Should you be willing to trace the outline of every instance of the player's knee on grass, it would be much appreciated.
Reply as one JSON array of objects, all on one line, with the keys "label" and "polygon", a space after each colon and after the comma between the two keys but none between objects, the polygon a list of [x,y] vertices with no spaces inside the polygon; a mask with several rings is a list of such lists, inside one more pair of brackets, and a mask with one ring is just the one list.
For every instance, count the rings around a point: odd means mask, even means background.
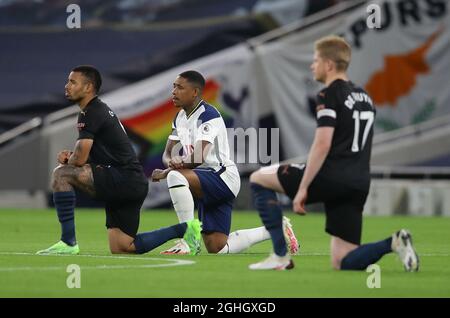
[{"label": "player's knee on grass", "polygon": [[212,254],[216,254],[218,253],[225,247],[226,243],[225,244],[219,243],[213,243],[211,244],[205,245],[206,249],[207,249],[208,253]]},{"label": "player's knee on grass", "polygon": [[336,270],[340,270],[341,264],[342,259],[339,258],[335,256],[332,256],[331,258],[331,262],[332,268]]},{"label": "player's knee on grass", "polygon": [[124,254],[124,252],[120,249],[117,247],[111,247],[110,245],[110,252],[113,254]]},{"label": "player's knee on grass", "polygon": [[220,252],[225,246],[227,244],[228,236],[224,234],[220,233],[212,233],[210,234],[204,234],[203,236],[203,240],[207,251],[211,254],[216,254]]},{"label": "player's knee on grass", "polygon": [[344,258],[351,252],[359,246],[349,242],[348,242],[338,237],[334,236],[332,236],[330,241],[331,247],[331,264],[334,269],[339,270],[341,269],[341,264]]},{"label": "player's knee on grass", "polygon": [[117,228],[110,228],[109,230],[108,228],[109,244],[110,250],[112,254],[125,254],[134,253],[135,251],[134,245],[133,243],[134,239],[131,237],[127,235]]},{"label": "player's knee on grass", "polygon": [[342,254],[341,256],[338,249],[338,251],[332,249],[331,252],[331,257],[330,259],[332,268],[335,270],[340,270],[341,262],[343,258]]},{"label": "player's knee on grass", "polygon": [[112,254],[128,254],[133,253],[133,252],[127,249],[123,248],[115,248],[110,250]]},{"label": "player's knee on grass", "polygon": [[131,247],[124,244],[117,244],[111,245],[110,243],[110,250],[112,254],[128,254],[133,253],[136,251],[133,249],[131,249]]}]

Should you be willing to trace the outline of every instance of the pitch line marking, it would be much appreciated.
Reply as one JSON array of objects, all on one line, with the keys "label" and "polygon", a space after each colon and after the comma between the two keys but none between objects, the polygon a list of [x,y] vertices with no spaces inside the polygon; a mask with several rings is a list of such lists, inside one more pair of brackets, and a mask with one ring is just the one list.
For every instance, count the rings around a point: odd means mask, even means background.
[{"label": "pitch line marking", "polygon": [[[423,256],[428,257],[449,257],[450,255],[450,253],[418,253],[419,257]],[[313,252],[309,253],[305,253],[299,252],[301,253],[294,255],[297,256],[330,256],[330,253],[319,253]]]},{"label": "pitch line marking", "polygon": [[[82,266],[82,269],[120,269],[143,268],[148,268],[169,267],[195,264],[196,262],[191,260],[187,260],[159,258],[136,257],[120,256],[115,256],[93,255],[88,254],[74,255],[37,255],[33,253],[15,252],[0,252],[0,255],[30,256],[36,256],[43,257],[41,256],[60,257],[82,257],[97,258],[120,259],[142,260],[151,261],[162,261],[171,262],[168,264],[154,264],[132,265],[106,265],[86,266]],[[45,271],[60,270],[64,270],[67,268],[64,266],[53,266],[39,267],[25,266],[21,267],[15,266],[17,267],[0,267],[0,272],[17,271]]]}]

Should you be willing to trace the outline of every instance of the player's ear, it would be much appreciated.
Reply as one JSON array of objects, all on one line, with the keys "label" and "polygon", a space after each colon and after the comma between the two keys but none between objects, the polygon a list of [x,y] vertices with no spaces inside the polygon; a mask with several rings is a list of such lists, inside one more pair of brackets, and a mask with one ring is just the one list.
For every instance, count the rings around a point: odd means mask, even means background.
[{"label": "player's ear", "polygon": [[194,95],[195,97],[199,97],[201,95],[201,91],[199,87],[195,87],[194,90]]},{"label": "player's ear", "polygon": [[327,70],[330,71],[334,69],[336,69],[336,63],[333,61],[329,59],[327,59]]},{"label": "player's ear", "polygon": [[94,86],[92,82],[90,82],[90,81],[86,83],[85,87],[85,91],[88,92],[95,92]]}]

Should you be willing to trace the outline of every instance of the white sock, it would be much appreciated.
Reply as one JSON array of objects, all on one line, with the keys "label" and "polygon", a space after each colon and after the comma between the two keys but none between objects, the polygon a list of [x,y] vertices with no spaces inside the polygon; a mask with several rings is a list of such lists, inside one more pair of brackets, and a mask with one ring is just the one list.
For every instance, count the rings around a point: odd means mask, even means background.
[{"label": "white sock", "polygon": [[186,178],[182,174],[177,171],[170,171],[167,177],[167,182],[172,202],[175,210],[180,223],[186,222],[194,219],[194,200],[189,188],[189,184]]},{"label": "white sock", "polygon": [[225,254],[230,253],[228,254],[238,253],[245,250],[251,246],[257,243],[270,239],[270,234],[264,226],[256,228],[250,229],[240,230],[230,233],[227,243],[223,249],[218,254]]}]

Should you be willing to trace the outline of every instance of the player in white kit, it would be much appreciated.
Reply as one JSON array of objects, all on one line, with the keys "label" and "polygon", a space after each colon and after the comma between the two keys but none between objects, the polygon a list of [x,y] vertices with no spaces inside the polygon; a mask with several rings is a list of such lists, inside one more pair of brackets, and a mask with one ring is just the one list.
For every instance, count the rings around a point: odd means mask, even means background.
[{"label": "player in white kit", "polygon": [[[180,109],[175,118],[172,125],[172,132],[168,139],[163,157],[163,163],[168,168],[164,170],[156,169],[152,175],[152,180],[157,181],[166,178],[172,202],[180,223],[186,222],[194,219],[194,204],[197,204],[199,218],[202,223],[202,237],[208,253],[238,253],[259,242],[270,239],[270,235],[264,226],[256,228],[236,231],[230,234],[231,216],[234,201],[240,191],[240,177],[237,167],[231,159],[226,127],[223,119],[217,109],[202,100],[202,92],[205,85],[205,81],[202,75],[195,71],[187,71],[180,74],[175,80],[172,93],[174,105]],[[298,250],[298,244],[289,221],[286,217],[283,223],[284,232],[290,253],[295,254]],[[176,245],[161,253],[166,254],[190,254],[190,248],[182,238]]]}]

